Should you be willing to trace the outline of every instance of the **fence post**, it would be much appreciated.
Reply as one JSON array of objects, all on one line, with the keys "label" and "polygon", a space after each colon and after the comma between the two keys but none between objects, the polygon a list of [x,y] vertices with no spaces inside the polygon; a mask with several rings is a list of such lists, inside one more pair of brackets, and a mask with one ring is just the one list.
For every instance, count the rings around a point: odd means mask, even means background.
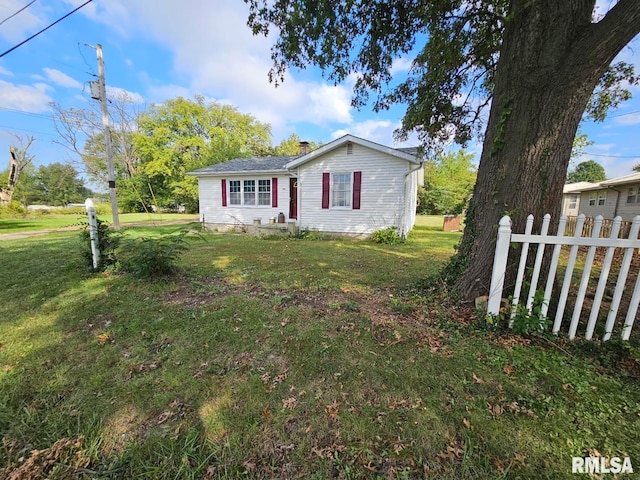
[{"label": "fence post", "polygon": [[[626,283],[634,251],[634,248],[627,248],[625,251],[618,276],[614,293],[606,323],[603,341],[609,340],[614,325]],[[635,216],[632,220],[627,239],[631,240],[636,240],[640,231],[640,216]],[[623,329],[622,336],[624,341],[627,333],[626,340],[628,340],[631,328]]]},{"label": "fence post", "polygon": [[89,229],[93,264],[93,268],[96,269],[98,268],[100,256],[99,244],[98,229],[96,212],[95,207],[91,199],[90,198],[85,200],[85,207],[88,213]]},{"label": "fence post", "polygon": [[500,219],[496,244],[489,296],[487,304],[487,314],[496,316],[500,313],[500,309],[505,277],[511,234],[511,221],[508,216],[504,216]]},{"label": "fence post", "polygon": [[[596,246],[590,247],[586,256],[581,279],[575,301],[574,309],[569,329],[569,339],[572,340],[575,338],[580,317],[587,289],[594,258],[596,251]],[[595,217],[592,225],[591,238],[596,239],[600,237],[600,232],[603,220],[602,214]]]},{"label": "fence post", "polygon": [[[521,252],[520,259],[513,296],[511,308],[511,312],[509,324],[509,328],[512,328],[513,324],[513,320],[516,314],[516,313],[520,299],[520,295],[523,282],[530,242],[526,241],[521,244]],[[531,235],[533,227],[534,217],[531,213],[527,218],[525,230],[525,235]]]}]

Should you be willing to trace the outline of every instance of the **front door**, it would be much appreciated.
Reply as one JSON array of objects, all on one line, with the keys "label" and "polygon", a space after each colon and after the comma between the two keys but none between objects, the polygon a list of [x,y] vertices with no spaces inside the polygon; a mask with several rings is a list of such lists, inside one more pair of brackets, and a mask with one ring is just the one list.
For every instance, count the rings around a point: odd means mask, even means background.
[{"label": "front door", "polygon": [[297,219],[298,214],[297,195],[298,186],[297,182],[297,178],[290,178],[290,189],[289,212],[289,218],[293,219]]}]

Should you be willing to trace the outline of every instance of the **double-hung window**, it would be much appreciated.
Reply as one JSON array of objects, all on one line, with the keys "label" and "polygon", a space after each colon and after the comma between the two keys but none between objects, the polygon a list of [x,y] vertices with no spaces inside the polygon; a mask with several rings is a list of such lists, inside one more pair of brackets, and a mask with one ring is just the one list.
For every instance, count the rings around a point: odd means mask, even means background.
[{"label": "double-hung window", "polygon": [[595,193],[591,193],[589,197],[589,201],[588,202],[589,206],[596,206],[597,196]]},{"label": "double-hung window", "polygon": [[241,181],[239,180],[229,180],[229,205],[242,205]]},{"label": "double-hung window", "polygon": [[568,209],[573,210],[575,210],[577,207],[578,196],[577,194],[573,194],[569,196],[569,200]]},{"label": "double-hung window", "polygon": [[627,204],[640,203],[640,195],[638,195],[638,188],[636,187],[630,187],[628,190],[627,198],[626,202]]},{"label": "double-hung window", "polygon": [[270,206],[272,197],[271,192],[271,180],[267,179],[258,180],[258,205],[263,206]]},{"label": "double-hung window", "polygon": [[332,207],[351,207],[352,187],[351,173],[334,173],[332,176],[332,204],[331,202]]},{"label": "double-hung window", "polygon": [[601,206],[605,205],[606,199],[606,192],[600,192],[598,195],[598,205]]}]

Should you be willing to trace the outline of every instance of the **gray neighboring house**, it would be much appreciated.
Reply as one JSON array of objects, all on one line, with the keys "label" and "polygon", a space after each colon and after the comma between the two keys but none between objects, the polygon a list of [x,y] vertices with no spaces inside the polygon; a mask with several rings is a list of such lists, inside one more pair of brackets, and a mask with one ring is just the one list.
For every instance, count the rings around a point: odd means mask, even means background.
[{"label": "gray neighboring house", "polygon": [[640,215],[640,172],[595,183],[583,182],[568,184],[564,186],[562,215],[574,216],[582,214],[588,217],[594,217],[601,214],[604,218],[612,219],[618,215],[624,220],[632,220],[634,216]]},{"label": "gray neighboring house", "polygon": [[301,145],[301,154],[294,156],[276,156],[257,158],[239,158],[187,173],[198,178],[199,199],[201,220],[207,227],[222,229],[235,226],[253,226],[258,220],[264,225],[278,217],[299,228],[323,232],[365,236],[381,228],[396,227],[404,237],[414,225],[417,197],[417,188],[424,174],[422,159],[416,156],[416,149],[394,149],[351,135],[346,135],[311,152],[305,150],[305,141]]}]

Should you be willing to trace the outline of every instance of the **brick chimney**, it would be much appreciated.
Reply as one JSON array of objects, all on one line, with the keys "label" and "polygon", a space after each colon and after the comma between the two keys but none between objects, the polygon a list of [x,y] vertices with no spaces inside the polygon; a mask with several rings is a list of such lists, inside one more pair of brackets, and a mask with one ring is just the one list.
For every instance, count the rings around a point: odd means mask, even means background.
[{"label": "brick chimney", "polygon": [[305,155],[309,153],[309,142],[305,141],[300,141],[299,144],[299,151],[300,155]]}]

